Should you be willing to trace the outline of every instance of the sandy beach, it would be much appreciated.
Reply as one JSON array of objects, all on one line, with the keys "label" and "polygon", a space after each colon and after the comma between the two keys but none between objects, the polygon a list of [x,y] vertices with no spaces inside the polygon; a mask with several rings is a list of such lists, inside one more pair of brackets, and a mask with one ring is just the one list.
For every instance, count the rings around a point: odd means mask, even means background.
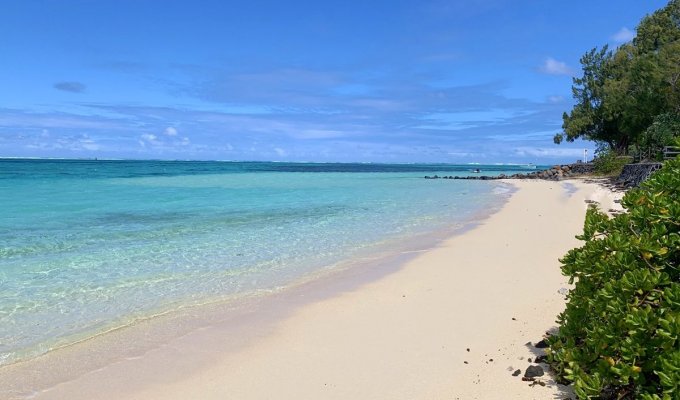
[{"label": "sandy beach", "polygon": [[[518,188],[501,210],[479,224],[429,250],[409,254],[404,263],[384,273],[359,272],[342,274],[329,282],[317,282],[280,298],[279,302],[232,320],[225,320],[197,330],[192,330],[133,357],[120,357],[93,370],[78,372],[67,381],[48,388],[36,387],[31,396],[37,399],[492,399],[551,399],[568,397],[568,390],[544,376],[545,386],[530,386],[511,372],[526,369],[539,351],[526,343],[540,341],[546,331],[554,327],[555,317],[565,306],[561,288],[569,287],[559,268],[558,258],[579,242],[573,237],[581,232],[588,199],[598,201],[604,210],[619,207],[612,201],[618,196],[595,184],[572,180],[559,182],[537,181],[507,181]],[[0,376],[0,382],[25,388],[27,381],[16,383],[20,368]],[[58,368],[72,368],[55,362]]]}]

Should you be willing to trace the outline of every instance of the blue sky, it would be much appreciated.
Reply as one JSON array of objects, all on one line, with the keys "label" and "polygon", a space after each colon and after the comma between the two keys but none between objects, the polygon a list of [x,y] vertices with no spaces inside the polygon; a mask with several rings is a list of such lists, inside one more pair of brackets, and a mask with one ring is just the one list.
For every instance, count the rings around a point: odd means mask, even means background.
[{"label": "blue sky", "polygon": [[456,1],[270,1],[24,0],[4,2],[0,18],[0,156],[316,161],[431,162],[565,162],[577,159],[591,143],[552,145],[552,136],[561,129],[561,114],[571,108],[571,76],[580,72],[578,58],[593,46],[617,45],[630,39],[641,17],[665,5],[665,1],[649,0],[588,1],[488,0]]}]

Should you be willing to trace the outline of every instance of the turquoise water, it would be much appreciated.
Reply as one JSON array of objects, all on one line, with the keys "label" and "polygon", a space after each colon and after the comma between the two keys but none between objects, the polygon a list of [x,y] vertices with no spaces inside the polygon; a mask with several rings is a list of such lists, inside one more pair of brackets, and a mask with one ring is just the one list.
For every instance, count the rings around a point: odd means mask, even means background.
[{"label": "turquoise water", "polygon": [[[313,164],[127,161],[0,160],[0,365],[15,362],[141,318],[191,305],[278,288],[321,269],[330,268],[359,254],[411,236],[462,225],[503,200],[502,183],[421,179],[425,174],[467,175],[471,166],[428,165]],[[484,173],[513,173],[513,167],[483,166]]]}]

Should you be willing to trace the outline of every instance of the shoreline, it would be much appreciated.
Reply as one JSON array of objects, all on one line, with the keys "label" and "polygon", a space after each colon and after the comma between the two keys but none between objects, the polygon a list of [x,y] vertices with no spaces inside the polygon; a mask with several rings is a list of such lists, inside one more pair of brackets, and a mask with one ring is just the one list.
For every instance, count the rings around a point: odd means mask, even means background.
[{"label": "shoreline", "polygon": [[434,246],[438,243],[471,223],[484,219],[501,207],[509,195],[511,185],[499,184],[492,186],[494,195],[489,197],[490,201],[484,201],[490,206],[487,210],[479,209],[447,223],[440,222],[424,229],[415,230],[408,234],[403,232],[395,233],[387,232],[383,235],[363,241],[350,250],[350,254],[339,252],[334,258],[307,264],[302,268],[292,268],[290,273],[285,270],[281,271],[285,277],[277,280],[258,279],[257,283],[245,290],[223,293],[212,293],[208,296],[188,296],[184,299],[162,304],[154,308],[141,308],[126,315],[120,315],[107,321],[103,321],[93,328],[50,338],[23,348],[13,349],[6,353],[0,353],[0,372],[4,368],[40,357],[46,354],[99,338],[113,332],[126,329],[137,324],[178,313],[184,313],[188,310],[231,303],[238,304],[243,301],[298,286],[308,281],[349,268],[354,264],[366,265],[403,249],[409,250],[413,247],[420,250]]},{"label": "shoreline", "polygon": [[[261,301],[255,300],[230,317],[224,318],[224,310],[213,310],[215,314],[191,315],[195,323],[202,319],[205,326],[185,333],[164,343],[158,332],[149,324],[141,323],[139,327],[143,344],[158,343],[145,349],[134,343],[127,343],[123,337],[117,342],[114,334],[109,336],[109,346],[102,342],[103,351],[112,352],[112,344],[128,350],[123,356],[90,371],[82,371],[77,378],[59,384],[46,391],[27,393],[25,389],[22,394],[47,399],[70,398],[174,398],[209,398],[216,394],[215,398],[219,398],[220,391],[213,385],[212,390],[197,382],[202,382],[208,377],[214,377],[217,370],[220,376],[224,375],[224,366],[247,365],[262,356],[263,347],[268,348],[275,357],[286,348],[280,342],[291,324],[296,327],[296,320],[303,318],[302,326],[314,326],[327,315],[329,306],[335,307],[337,302],[344,304],[333,310],[340,313],[358,308],[366,301],[375,301],[375,287],[387,286],[390,292],[394,292],[394,286],[389,283],[405,275],[414,275],[415,266],[423,266],[439,275],[445,275],[451,271],[441,271],[441,260],[436,260],[423,264],[423,259],[429,259],[436,253],[451,251],[451,245],[463,241],[473,239],[486,229],[498,230],[496,220],[508,213],[508,208],[513,204],[517,205],[516,197],[527,191],[528,187],[547,184],[553,186],[549,190],[558,189],[565,201],[580,204],[580,210],[572,210],[584,214],[586,205],[576,199],[584,195],[592,196],[595,192],[593,184],[567,181],[560,183],[513,182],[509,184],[519,188],[502,208],[486,219],[477,222],[475,227],[465,229],[431,248],[402,252],[384,260],[378,267],[368,269],[352,268],[304,283],[290,291],[273,294],[267,307],[262,307]],[[265,392],[258,393],[234,388],[232,392],[221,392],[223,396],[238,394],[239,398],[257,398],[268,397]],[[417,286],[427,283],[435,286],[438,282],[429,282],[433,276],[413,276],[411,280],[401,286],[417,285],[405,291],[417,291]],[[293,365],[298,362],[305,366],[305,360],[300,360],[301,354],[287,354],[275,359],[283,363]],[[57,371],[68,367],[68,363],[64,364],[65,357],[61,353],[62,360],[52,360],[47,370]],[[457,369],[454,364],[449,372],[449,379],[453,384],[464,371],[462,361]],[[39,371],[24,377],[23,388],[41,378]],[[315,396],[345,398],[351,394],[347,392],[330,394],[320,390]],[[374,315],[374,319],[362,321],[368,326],[375,325],[380,328],[382,317]],[[362,330],[364,324],[354,323],[345,328],[351,331]],[[299,398],[312,398],[313,393],[291,392],[281,392],[295,394]],[[411,296],[404,292],[396,301],[408,303]],[[320,346],[336,358],[341,355],[334,351],[332,347]],[[563,185],[567,182],[578,187],[572,194]],[[444,324],[454,339],[456,335],[454,326]],[[343,339],[333,336],[334,332],[323,332],[322,337],[334,337],[335,341]],[[418,310],[411,309],[405,316],[418,317]],[[283,342],[295,342],[301,335],[294,335]],[[320,315],[312,313],[318,307],[326,308]],[[442,304],[425,302],[428,306],[441,308]],[[365,340],[359,339],[353,346],[360,348]],[[261,372],[253,364],[252,374],[257,375]],[[353,397],[366,398],[361,392],[355,392]],[[554,268],[559,276],[558,263],[554,260]],[[471,271],[465,271],[465,277],[472,281],[474,276],[466,276]],[[528,318],[521,322],[514,325],[529,324]],[[582,214],[576,225],[582,227]],[[282,380],[274,379],[277,385],[283,385]],[[561,255],[573,246],[564,247]],[[89,357],[98,357],[95,350]],[[168,323],[178,323],[170,317]],[[413,396],[419,397],[417,391],[412,391]],[[526,362],[522,365],[515,361],[518,367],[526,366]],[[323,368],[335,369],[332,364]],[[538,341],[541,337],[534,337],[531,341]],[[382,382],[375,382],[375,386],[382,386]],[[374,345],[385,345],[378,340]],[[130,371],[137,371],[134,376],[130,376]],[[270,347],[272,341],[280,344]],[[404,341],[405,346],[409,348],[409,341]],[[486,350],[490,358],[492,350]],[[2,370],[0,370],[0,381],[2,381]],[[504,371],[509,378],[511,372]],[[351,299],[347,300],[357,296],[361,300]],[[290,391],[295,389],[284,385]],[[311,312],[313,316],[304,317]],[[440,269],[431,267],[436,264]],[[558,231],[564,229],[558,225]],[[502,357],[494,355],[497,360]],[[270,367],[260,365],[266,369]],[[551,317],[553,321],[556,314]]]},{"label": "shoreline", "polygon": [[[501,184],[491,209],[481,211],[453,226],[441,227],[434,231],[420,233],[415,236],[390,239],[382,243],[377,243],[359,251],[350,258],[309,273],[283,286],[262,289],[243,295],[222,297],[203,303],[191,304],[175,309],[157,313],[78,338],[67,344],[58,346],[44,353],[8,364],[0,366],[0,398],[18,399],[31,398],[45,391],[121,361],[140,357],[186,335],[228,324],[239,325],[238,329],[226,328],[230,335],[240,330],[242,326],[255,325],[258,332],[268,330],[280,320],[284,319],[296,309],[314,301],[332,297],[388,275],[401,268],[409,259],[438,246],[452,236],[460,235],[474,228],[502,208],[516,189],[509,184]],[[235,351],[248,344],[242,335],[229,345],[229,351]],[[197,364],[204,364],[204,360],[197,360]],[[263,311],[263,315],[253,316]]]}]

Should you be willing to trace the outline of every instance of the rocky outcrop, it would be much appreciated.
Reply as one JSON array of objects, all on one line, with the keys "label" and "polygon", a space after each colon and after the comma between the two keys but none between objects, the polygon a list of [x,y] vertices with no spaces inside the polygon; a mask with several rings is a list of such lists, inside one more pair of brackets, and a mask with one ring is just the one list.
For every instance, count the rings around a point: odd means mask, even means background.
[{"label": "rocky outcrop", "polygon": [[629,188],[632,187],[636,187],[645,180],[655,171],[662,167],[662,163],[642,163],[638,164],[626,164],[616,181],[618,185]]},{"label": "rocky outcrop", "polygon": [[[487,180],[506,179],[537,179],[558,181],[567,178],[579,176],[590,175],[594,173],[594,163],[575,163],[564,165],[556,165],[548,169],[524,174],[518,173],[510,175],[501,174],[497,176],[473,175],[475,176],[425,176],[425,179]],[[625,165],[621,173],[617,179],[610,181],[610,187],[615,188],[627,188],[636,187],[650,176],[655,171],[662,168],[663,163],[640,163]]]},{"label": "rocky outcrop", "polygon": [[501,174],[497,176],[443,176],[441,177],[437,175],[431,176],[425,176],[426,179],[453,179],[476,180],[514,179],[533,179],[556,180],[592,173],[593,169],[593,165],[590,163],[574,163],[576,164],[556,165],[549,169],[523,174],[519,173],[510,175]]},{"label": "rocky outcrop", "polygon": [[570,164],[571,172],[577,175],[586,175],[594,173],[595,168],[593,163],[573,163],[575,164]]}]

